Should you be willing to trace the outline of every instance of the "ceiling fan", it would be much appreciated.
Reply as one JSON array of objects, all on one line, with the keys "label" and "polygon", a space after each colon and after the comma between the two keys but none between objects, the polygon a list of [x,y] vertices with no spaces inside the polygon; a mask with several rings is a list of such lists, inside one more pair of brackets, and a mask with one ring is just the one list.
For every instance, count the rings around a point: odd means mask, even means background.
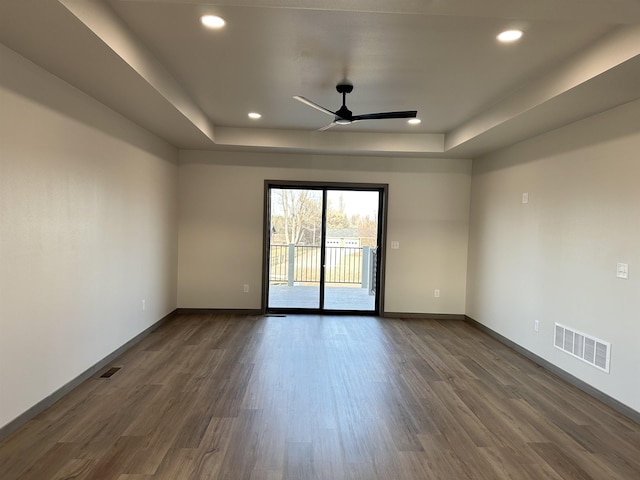
[{"label": "ceiling fan", "polygon": [[335,112],[321,106],[301,96],[294,96],[293,98],[309,106],[334,117],[333,122],[318,130],[321,131],[326,130],[337,124],[341,125],[345,125],[362,120],[390,119],[403,118],[415,118],[417,114],[416,110],[408,111],[384,112],[355,115],[346,107],[346,94],[353,92],[353,85],[344,83],[336,85],[336,89],[342,96],[342,106]]}]

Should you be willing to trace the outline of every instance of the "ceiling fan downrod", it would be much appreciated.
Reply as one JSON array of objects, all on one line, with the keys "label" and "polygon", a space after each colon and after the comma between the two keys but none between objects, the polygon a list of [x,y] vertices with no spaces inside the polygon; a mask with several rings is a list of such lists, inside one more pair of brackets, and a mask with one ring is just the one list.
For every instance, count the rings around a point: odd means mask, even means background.
[{"label": "ceiling fan downrod", "polygon": [[353,115],[351,111],[346,107],[346,94],[353,92],[353,85],[349,84],[337,84],[336,89],[342,96],[343,100],[342,105],[338,111],[336,111],[335,123],[346,125],[352,123],[352,119]]}]

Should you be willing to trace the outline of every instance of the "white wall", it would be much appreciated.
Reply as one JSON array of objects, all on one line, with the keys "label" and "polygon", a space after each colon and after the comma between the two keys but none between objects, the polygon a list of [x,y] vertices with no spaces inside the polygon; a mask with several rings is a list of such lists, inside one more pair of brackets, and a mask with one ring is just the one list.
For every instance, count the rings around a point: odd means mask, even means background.
[{"label": "white wall", "polygon": [[[0,250],[0,428],[176,308],[177,223],[176,216],[177,151],[45,71],[0,45]],[[146,311],[141,310],[141,299],[146,299]]]},{"label": "white wall", "polygon": [[[492,329],[635,410],[640,412],[640,384],[638,370],[640,363],[640,187],[640,101],[636,101],[474,161],[472,188],[467,296],[467,314]],[[610,374],[605,373],[553,347],[554,321],[612,343]],[[629,263],[629,280],[616,279],[617,262]],[[541,321],[540,333],[534,333],[534,319]],[[522,204],[522,192],[529,192],[529,204]]]},{"label": "white wall", "polygon": [[[463,314],[465,305],[466,269],[471,161],[457,160],[339,156],[320,156],[295,154],[181,151],[179,173],[179,240],[178,305],[185,308],[255,309],[261,308],[264,179],[389,184],[388,239],[400,241],[400,250],[387,250],[385,307],[386,312]],[[252,286],[249,294],[244,294],[241,287],[245,284]],[[436,299],[432,293],[435,288],[441,289],[441,297]]]}]

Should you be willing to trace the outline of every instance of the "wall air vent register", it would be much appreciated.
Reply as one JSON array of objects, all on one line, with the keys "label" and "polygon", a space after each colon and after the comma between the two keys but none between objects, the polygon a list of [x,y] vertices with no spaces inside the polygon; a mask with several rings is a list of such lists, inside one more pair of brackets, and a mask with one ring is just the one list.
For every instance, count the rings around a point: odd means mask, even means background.
[{"label": "wall air vent register", "polygon": [[555,347],[560,349],[609,374],[610,364],[610,355],[611,343],[596,338],[560,324],[556,323],[555,328],[554,343]]}]

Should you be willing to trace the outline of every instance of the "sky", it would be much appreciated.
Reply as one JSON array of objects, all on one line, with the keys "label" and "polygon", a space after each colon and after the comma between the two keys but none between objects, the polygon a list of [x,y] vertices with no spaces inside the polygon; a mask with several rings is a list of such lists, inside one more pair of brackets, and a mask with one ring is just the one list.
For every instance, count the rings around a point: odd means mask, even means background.
[{"label": "sky", "polygon": [[377,219],[378,207],[378,202],[379,192],[376,191],[328,190],[328,199],[334,207],[338,207],[340,195],[344,199],[345,212],[348,217],[359,214],[364,217],[369,216]]},{"label": "sky", "polygon": [[[333,208],[337,208],[340,201],[340,196],[342,196],[344,203],[345,212],[348,217],[358,214],[363,217],[369,217],[373,219],[377,219],[378,211],[378,200],[380,193],[376,191],[335,190],[327,190],[328,197],[327,198]],[[274,215],[283,215],[278,201],[272,200],[271,208]],[[317,195],[321,198],[321,191],[316,191]]]}]

